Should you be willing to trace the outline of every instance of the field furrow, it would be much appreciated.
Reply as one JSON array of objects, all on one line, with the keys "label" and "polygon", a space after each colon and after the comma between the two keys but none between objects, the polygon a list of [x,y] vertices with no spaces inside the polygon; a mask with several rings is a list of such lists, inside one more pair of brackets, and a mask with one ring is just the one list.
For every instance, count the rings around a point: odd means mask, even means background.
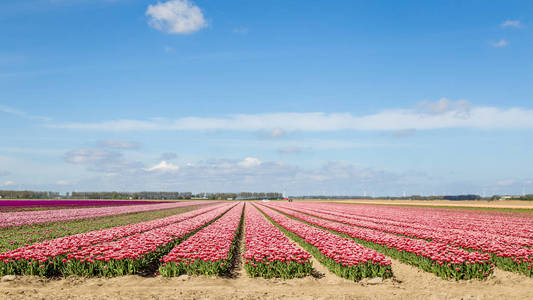
[{"label": "field furrow", "polygon": [[285,214],[313,225],[339,233],[355,239],[390,256],[407,263],[412,264],[426,271],[431,272],[443,278],[464,279],[480,278],[481,279],[485,278],[493,272],[493,266],[489,255],[476,252],[470,252],[441,243],[404,237],[369,229],[344,224],[314,217],[306,214],[283,208],[282,206],[268,205],[273,208]]},{"label": "field furrow", "polygon": [[263,277],[267,278],[280,277],[284,279],[298,277],[302,277],[310,274],[312,269],[311,255],[301,249],[292,242],[274,225],[270,222],[252,205],[246,205],[245,212],[245,239],[244,268],[251,277]]},{"label": "field furrow", "polygon": [[237,246],[238,236],[242,226],[244,203],[241,202],[222,217],[212,224],[199,231],[184,242],[179,244],[170,251],[170,253],[163,258],[159,271],[163,276],[177,276],[183,274],[221,275],[226,274],[232,266],[231,263],[234,250]]},{"label": "field furrow", "polygon": [[320,262],[327,266],[329,270],[341,277],[353,280],[357,280],[367,277],[378,277],[387,278],[392,276],[390,265],[391,263],[384,255],[376,251],[363,246],[350,239],[339,236],[322,229],[317,228],[298,221],[296,221],[271,209],[267,206],[260,206],[261,211],[271,220],[282,228],[286,234],[296,241],[305,249],[315,256]]}]

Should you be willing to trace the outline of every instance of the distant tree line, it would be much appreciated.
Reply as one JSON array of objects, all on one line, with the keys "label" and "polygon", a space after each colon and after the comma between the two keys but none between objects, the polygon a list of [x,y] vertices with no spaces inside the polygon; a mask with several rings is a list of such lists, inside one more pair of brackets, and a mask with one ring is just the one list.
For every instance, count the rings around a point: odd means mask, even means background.
[{"label": "distant tree line", "polygon": [[517,196],[507,196],[495,195],[491,197],[491,200],[499,200],[501,199],[514,200],[533,201],[533,194],[525,194],[527,195]]},{"label": "distant tree line", "polygon": [[252,192],[230,193],[200,193],[194,194],[190,192],[151,192],[147,191],[139,192],[78,192],[66,193],[66,196],[56,192],[26,191],[16,191],[0,190],[0,198],[7,199],[54,199],[58,198],[65,199],[118,199],[147,200],[182,200],[197,199],[224,200],[228,199],[237,200],[279,199],[283,197],[281,193],[271,192]]},{"label": "distant tree line", "polygon": [[60,197],[60,194],[56,192],[46,191],[24,191],[4,190],[0,190],[0,197],[2,198],[15,199],[47,199],[56,198]]},{"label": "distant tree line", "polygon": [[449,196],[451,195],[439,196],[426,196],[414,195],[402,197],[387,197],[389,196],[381,197],[355,196],[328,196],[322,195],[306,196],[298,197],[296,198],[311,199],[378,199],[401,200],[450,200],[454,201],[471,200],[480,200],[483,198],[478,195],[469,194],[465,195],[457,195]]},{"label": "distant tree line", "polygon": [[188,199],[192,199],[192,193],[188,192],[136,192],[132,193],[128,192],[73,192],[69,195],[68,192],[66,198],[73,199],[131,199],[138,200],[142,199],[157,200]]},{"label": "distant tree line", "polygon": [[282,193],[270,192],[264,193],[266,192],[240,192],[236,197],[236,199],[251,200],[269,199],[271,200],[284,198]]},{"label": "distant tree line", "polygon": [[519,198],[519,200],[522,200],[533,201],[533,194],[526,194],[528,195],[524,195]]}]

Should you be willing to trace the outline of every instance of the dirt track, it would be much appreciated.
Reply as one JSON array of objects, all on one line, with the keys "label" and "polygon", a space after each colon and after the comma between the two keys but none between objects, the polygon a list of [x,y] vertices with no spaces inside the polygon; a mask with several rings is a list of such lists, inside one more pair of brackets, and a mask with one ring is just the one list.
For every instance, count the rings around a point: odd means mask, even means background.
[{"label": "dirt track", "polygon": [[192,277],[184,276],[175,278],[128,276],[108,279],[102,278],[87,279],[76,277],[52,280],[35,277],[18,277],[13,281],[0,283],[0,299],[7,299],[208,299],[371,299],[445,299],[529,299],[533,293],[533,279],[496,269],[494,275],[486,281],[473,280],[464,282],[446,281],[413,267],[393,260],[393,271],[396,277],[377,284],[369,284],[367,279],[356,283],[338,277],[330,273],[315,261],[313,265],[318,266],[317,272],[323,274],[322,278],[310,277],[289,280],[250,278],[244,273],[236,279],[226,278]]}]

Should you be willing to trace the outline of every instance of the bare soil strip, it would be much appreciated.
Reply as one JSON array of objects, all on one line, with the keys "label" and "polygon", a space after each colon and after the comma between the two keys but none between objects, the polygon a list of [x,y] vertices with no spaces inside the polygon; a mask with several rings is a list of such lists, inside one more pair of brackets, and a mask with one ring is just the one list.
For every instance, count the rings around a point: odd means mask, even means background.
[{"label": "bare soil strip", "polygon": [[486,281],[473,280],[469,281],[447,281],[408,265],[393,260],[392,268],[395,275],[395,280],[386,280],[378,284],[372,284],[365,280],[353,282],[340,278],[320,268],[321,265],[314,261],[318,271],[326,275],[320,278],[310,276],[303,278],[286,280],[276,279],[250,278],[246,275],[235,278],[227,278],[182,276],[174,278],[130,276],[114,278],[89,278],[69,277],[64,279],[54,280],[30,276],[18,277],[12,281],[0,282],[0,299],[170,299],[344,299],[427,299],[530,299],[533,292],[533,279],[516,274],[496,269],[494,275]]}]

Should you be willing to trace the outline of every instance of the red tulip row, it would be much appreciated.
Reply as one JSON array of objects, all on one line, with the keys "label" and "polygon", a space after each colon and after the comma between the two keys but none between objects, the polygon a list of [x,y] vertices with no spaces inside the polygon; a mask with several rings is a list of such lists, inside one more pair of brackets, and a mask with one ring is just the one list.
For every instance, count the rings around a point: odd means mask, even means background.
[{"label": "red tulip row", "polygon": [[493,271],[493,267],[490,259],[490,255],[476,252],[470,252],[441,243],[417,239],[413,239],[384,232],[340,223],[318,218],[292,210],[286,209],[280,206],[268,205],[283,213],[317,226],[351,237],[365,244],[400,260],[417,266],[428,272],[432,272],[445,279],[451,278],[456,279],[487,278]]},{"label": "red tulip row", "polygon": [[151,253],[158,253],[164,250],[159,248],[167,245],[183,237],[206,224],[222,214],[230,208],[231,204],[219,204],[163,219],[120,227],[62,238],[36,244],[0,254],[0,275],[11,274],[37,275],[48,276],[63,274],[94,275],[115,275],[128,274],[138,270],[140,266],[146,265],[151,259]]},{"label": "red tulip row", "polygon": [[367,277],[380,277],[387,278],[392,276],[391,263],[384,255],[366,247],[360,245],[353,240],[332,233],[289,218],[265,206],[259,206],[263,213],[282,228],[282,230],[312,254],[320,261],[327,266],[329,270],[342,277],[352,280],[357,280]]},{"label": "red tulip row", "polygon": [[[469,231],[457,229],[433,228],[401,222],[394,222],[395,224],[387,220],[382,222],[377,218],[368,217],[364,218],[358,216],[344,215],[336,210],[332,210],[325,208],[320,210],[315,208],[313,204],[297,204],[292,209],[324,219],[361,227],[422,239],[448,244],[452,246],[489,253],[497,266],[509,271],[517,271],[532,277],[533,259],[533,240],[510,236],[505,236],[475,231]],[[286,208],[290,208],[286,205],[282,206]]]},{"label": "red tulip row", "polygon": [[169,254],[162,259],[163,263],[159,269],[160,274],[164,276],[178,276],[185,273],[190,274],[219,275],[225,274],[231,268],[233,253],[237,244],[241,228],[242,227],[244,203],[241,202],[215,222],[199,231],[189,238],[172,249]]},{"label": "red tulip row", "polygon": [[270,222],[252,205],[246,205],[245,212],[245,240],[244,267],[251,277],[257,277],[259,276],[267,278],[277,277],[286,278],[302,277],[310,274],[312,269],[311,255],[301,249],[287,238],[279,229]]}]

